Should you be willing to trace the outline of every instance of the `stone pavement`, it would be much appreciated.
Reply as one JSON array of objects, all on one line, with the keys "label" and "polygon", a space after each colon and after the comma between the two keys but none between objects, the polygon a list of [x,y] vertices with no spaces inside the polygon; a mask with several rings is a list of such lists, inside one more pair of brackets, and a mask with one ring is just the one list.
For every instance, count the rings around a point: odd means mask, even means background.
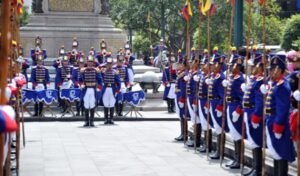
[{"label": "stone pavement", "polygon": [[33,122],[25,124],[26,132],[26,148],[21,149],[20,176],[105,176],[188,176],[199,175],[203,176],[207,175],[239,175],[239,169],[234,172],[220,167],[219,162],[208,162],[205,155],[195,154],[193,150],[189,150],[184,147],[182,143],[177,143],[172,140],[178,133],[179,122],[117,122],[117,124],[112,126],[105,126],[97,122],[97,128],[82,128],[82,122],[50,122],[44,123]]}]

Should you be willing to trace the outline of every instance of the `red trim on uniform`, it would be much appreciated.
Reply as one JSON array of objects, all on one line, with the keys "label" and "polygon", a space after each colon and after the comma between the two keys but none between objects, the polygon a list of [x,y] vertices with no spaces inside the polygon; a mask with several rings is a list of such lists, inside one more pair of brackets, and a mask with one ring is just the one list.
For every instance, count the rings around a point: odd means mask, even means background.
[{"label": "red trim on uniform", "polygon": [[38,84],[36,83],[33,84],[34,88],[36,88]]},{"label": "red trim on uniform", "polygon": [[100,90],[103,88],[101,87],[103,86],[99,85],[98,84],[97,89],[101,89]]},{"label": "red trim on uniform", "polygon": [[252,122],[257,124],[260,123],[261,119],[261,117],[254,114],[251,115],[251,120]]},{"label": "red trim on uniform", "polygon": [[179,102],[184,103],[186,102],[186,99],[185,98],[181,98],[180,97]]},{"label": "red trim on uniform", "polygon": [[223,106],[221,105],[217,105],[216,110],[221,111],[219,112],[223,112]]},{"label": "red trim on uniform", "polygon": [[242,109],[239,107],[237,107],[235,111],[240,115],[244,114],[243,113],[243,109]]},{"label": "red trim on uniform", "polygon": [[120,91],[118,88],[116,91],[117,94],[121,92]]},{"label": "red trim on uniform", "polygon": [[171,74],[176,74],[176,70],[172,69],[171,72]]},{"label": "red trim on uniform", "polygon": [[273,126],[273,132],[278,133],[282,133],[285,127],[284,125],[279,125],[281,124],[274,123]]},{"label": "red trim on uniform", "polygon": [[166,82],[163,82],[164,86],[166,87],[168,83],[168,81],[164,81]]},{"label": "red trim on uniform", "polygon": [[209,105],[208,102],[206,102],[205,106],[207,109]]},{"label": "red trim on uniform", "polygon": [[196,99],[194,100],[193,101],[193,105],[197,105],[198,104]]},{"label": "red trim on uniform", "polygon": [[295,141],[297,140],[297,123],[298,113],[296,110],[294,113],[293,111],[290,115],[290,119],[289,124],[290,122],[290,128],[292,135],[292,140]]}]

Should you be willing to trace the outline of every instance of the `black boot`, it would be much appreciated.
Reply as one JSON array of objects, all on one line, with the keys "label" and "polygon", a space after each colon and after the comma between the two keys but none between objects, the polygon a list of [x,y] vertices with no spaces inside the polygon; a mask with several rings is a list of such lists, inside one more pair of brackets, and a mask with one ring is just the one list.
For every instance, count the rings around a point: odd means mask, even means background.
[{"label": "black boot", "polygon": [[174,139],[177,141],[183,141],[184,139],[184,119],[180,119],[180,126],[181,134],[177,137]]},{"label": "black boot", "polygon": [[90,110],[90,126],[92,127],[96,126],[94,124],[94,120],[95,108],[91,109]]},{"label": "black boot", "polygon": [[123,117],[123,113],[122,115],[123,109],[123,103],[119,103],[119,110],[118,115],[119,117]]},{"label": "black boot", "polygon": [[240,167],[240,158],[241,154],[240,156],[241,152],[241,140],[237,140],[239,141],[234,141],[235,149],[235,154],[233,162],[231,164],[227,164],[226,167],[229,167],[231,169],[239,169]]},{"label": "black boot", "polygon": [[115,104],[115,108],[117,116],[119,116],[119,103],[117,101]]},{"label": "black boot", "polygon": [[278,162],[278,176],[288,176],[288,161],[283,159],[281,160],[276,161]]},{"label": "black boot", "polygon": [[76,107],[76,110],[77,112],[75,116],[80,116],[80,107]]},{"label": "black boot", "polygon": [[262,148],[258,147],[260,148],[256,148],[252,150],[253,157],[252,168],[247,174],[244,174],[244,176],[261,176],[262,174]]},{"label": "black boot", "polygon": [[104,124],[108,124],[108,108],[104,107]]},{"label": "black boot", "polygon": [[85,111],[85,124],[82,126],[87,127],[89,126],[89,111],[87,108]]},{"label": "black boot", "polygon": [[[207,131],[203,131],[205,132],[204,140],[202,144],[198,150],[200,153],[206,153],[206,150],[208,150],[208,152],[211,152],[212,146],[212,131],[210,128],[208,132],[210,134],[207,134]],[[208,138],[208,147],[207,144],[207,136]]]},{"label": "black boot", "polygon": [[168,97],[166,101],[167,103],[168,113],[171,113],[171,102],[169,98]]},{"label": "black boot", "polygon": [[34,115],[32,115],[37,117],[39,115],[38,110],[39,110],[38,106],[39,108],[38,103],[35,103],[34,108]]},{"label": "black boot", "polygon": [[43,103],[39,103],[39,114],[40,118],[43,114],[42,115],[43,109],[44,104]]},{"label": "black boot", "polygon": [[170,105],[171,107],[170,108],[172,113],[175,113],[175,100],[174,99],[170,99]]},{"label": "black boot", "polygon": [[84,116],[84,111],[85,109],[82,103],[81,106],[81,116]]},{"label": "black boot", "polygon": [[110,115],[109,124],[114,124],[113,118],[114,112],[114,108],[110,108]]},{"label": "black boot", "polygon": [[221,135],[220,133],[217,137],[217,141],[216,150],[213,154],[210,155],[210,158],[216,160],[220,159],[220,155],[221,141]]},{"label": "black boot", "polygon": [[194,147],[196,141],[196,147],[200,147],[201,139],[201,131],[202,127],[201,129],[201,124],[196,124],[196,127],[193,128],[196,128],[196,139],[192,140],[190,140],[185,144],[189,147]]}]

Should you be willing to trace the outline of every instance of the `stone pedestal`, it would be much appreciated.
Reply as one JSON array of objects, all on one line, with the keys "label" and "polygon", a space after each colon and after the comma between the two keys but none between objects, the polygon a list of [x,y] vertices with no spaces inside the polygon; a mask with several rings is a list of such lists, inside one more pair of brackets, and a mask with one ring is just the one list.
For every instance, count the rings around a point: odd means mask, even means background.
[{"label": "stone pedestal", "polygon": [[43,40],[42,48],[46,49],[49,57],[57,57],[60,46],[64,45],[67,50],[71,50],[73,37],[76,37],[79,42],[79,50],[87,54],[91,45],[98,51],[100,48],[100,42],[103,38],[107,42],[108,50],[114,54],[118,51],[120,47],[123,47],[126,40],[126,35],[122,30],[114,27],[110,18],[105,15],[100,15],[101,5],[100,0],[43,0],[43,13],[32,14],[29,24],[26,26],[21,28],[21,42],[26,52],[25,56],[29,56],[29,50],[34,47],[34,40],[36,36],[40,36]]}]

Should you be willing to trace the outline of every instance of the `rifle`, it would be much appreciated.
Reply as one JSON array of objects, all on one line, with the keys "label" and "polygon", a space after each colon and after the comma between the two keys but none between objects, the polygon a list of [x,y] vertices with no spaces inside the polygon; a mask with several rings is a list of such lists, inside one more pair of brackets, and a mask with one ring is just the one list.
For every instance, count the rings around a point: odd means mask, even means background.
[{"label": "rifle", "polygon": [[[248,22],[247,26],[248,28],[247,32],[247,36],[246,43],[247,41],[246,47],[248,48],[246,48],[245,71],[245,84],[247,84],[248,74],[248,60],[250,40],[251,26],[251,19],[252,1],[248,1],[249,6],[248,9]],[[241,138],[242,136],[241,143],[241,152],[240,156],[241,170],[240,169],[241,174],[243,174],[244,164],[244,145],[245,131],[245,127],[244,116],[242,116],[242,133]]]},{"label": "rifle", "polygon": [[[227,88],[225,86],[224,93],[223,105],[222,122],[222,126],[220,150],[220,165],[221,167],[224,159],[224,149],[223,149],[225,141],[224,142],[225,134],[224,130],[225,126],[225,119],[226,103],[226,99],[225,97],[227,92]],[[231,13],[230,26],[229,34],[228,47],[229,45],[228,59],[225,59],[228,60],[231,55],[231,42],[232,38],[233,24],[235,8],[235,4],[232,5]],[[226,80],[228,76],[228,67],[226,70]],[[226,62],[225,64],[227,65],[227,61]]]}]

